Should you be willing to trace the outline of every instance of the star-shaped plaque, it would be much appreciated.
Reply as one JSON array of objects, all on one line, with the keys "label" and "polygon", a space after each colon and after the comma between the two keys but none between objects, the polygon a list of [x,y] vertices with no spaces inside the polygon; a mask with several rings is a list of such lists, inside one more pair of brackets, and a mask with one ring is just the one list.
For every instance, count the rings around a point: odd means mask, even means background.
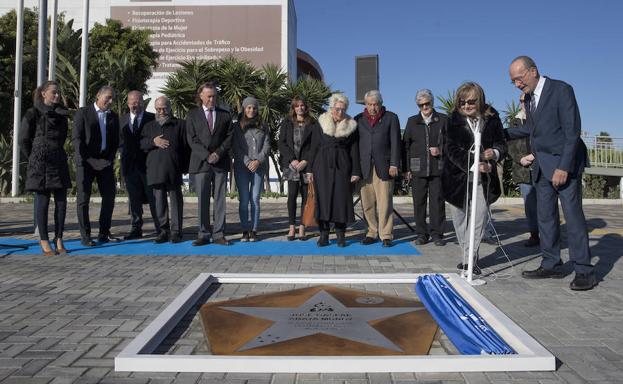
[{"label": "star-shaped plaque", "polygon": [[283,355],[398,355],[426,354],[438,327],[420,302],[381,294],[327,286],[318,286],[284,292],[280,292],[224,302],[204,304],[200,312],[212,354]]}]

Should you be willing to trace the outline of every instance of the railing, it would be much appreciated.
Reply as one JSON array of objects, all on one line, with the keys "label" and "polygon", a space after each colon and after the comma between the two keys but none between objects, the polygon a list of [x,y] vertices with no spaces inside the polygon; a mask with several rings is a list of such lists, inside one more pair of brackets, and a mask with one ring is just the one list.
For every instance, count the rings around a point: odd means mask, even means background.
[{"label": "railing", "polygon": [[587,147],[591,167],[618,168],[623,168],[623,138],[617,138],[609,136],[583,136],[582,138]]}]

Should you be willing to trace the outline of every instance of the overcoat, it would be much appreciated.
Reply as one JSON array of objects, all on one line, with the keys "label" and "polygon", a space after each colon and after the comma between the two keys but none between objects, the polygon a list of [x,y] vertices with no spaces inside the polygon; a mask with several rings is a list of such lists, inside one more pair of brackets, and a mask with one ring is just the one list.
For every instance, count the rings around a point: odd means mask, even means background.
[{"label": "overcoat", "polygon": [[357,129],[357,124],[354,119],[348,116],[343,120],[335,124],[329,111],[320,116],[317,124],[313,125],[310,142],[303,150],[303,157],[308,163],[306,172],[312,172],[316,199],[316,220],[341,223],[349,223],[354,221],[353,194],[353,185],[350,181],[351,176],[361,176]]},{"label": "overcoat", "polygon": [[[443,167],[443,163],[442,159],[448,120],[446,115],[433,110],[430,124],[426,125],[423,118],[420,113],[409,118],[406,125],[402,141],[403,147],[403,159],[402,164],[404,172],[410,171],[414,177],[421,177],[440,176]],[[438,147],[441,152],[440,156],[432,156],[430,153],[430,147]]]},{"label": "overcoat", "polygon": [[27,111],[22,121],[19,138],[20,145],[23,155],[28,161],[26,181],[26,191],[47,191],[57,189],[70,188],[71,184],[67,156],[64,146],[68,133],[68,110],[62,105],[49,106],[37,101],[34,106]]},{"label": "overcoat", "polygon": [[[146,159],[147,171],[146,175],[148,185],[154,185],[163,184],[175,186],[182,184],[182,174],[187,172],[188,166],[189,149],[187,144],[185,126],[184,121],[173,117],[162,126],[158,121],[154,120],[148,123],[142,130],[141,147],[147,154],[147,161]],[[165,139],[169,141],[169,147],[163,149],[154,145],[154,138],[161,135]]]},{"label": "overcoat", "polygon": [[[474,136],[465,116],[454,110],[449,119],[445,150],[445,159],[442,174],[442,193],[445,200],[458,208],[465,208],[465,202],[469,198],[468,193],[471,189],[467,184],[470,177],[469,167],[473,164],[474,158],[471,148],[474,142]],[[488,148],[497,149],[499,153],[499,159],[503,159],[506,154],[506,146],[503,128],[498,112],[493,107],[488,107],[484,119],[484,125],[481,138],[481,147],[477,153],[481,154],[483,150]],[[480,173],[481,182],[485,198],[488,204],[495,202],[501,194],[501,190],[495,161],[488,160],[493,170],[489,173]]]}]

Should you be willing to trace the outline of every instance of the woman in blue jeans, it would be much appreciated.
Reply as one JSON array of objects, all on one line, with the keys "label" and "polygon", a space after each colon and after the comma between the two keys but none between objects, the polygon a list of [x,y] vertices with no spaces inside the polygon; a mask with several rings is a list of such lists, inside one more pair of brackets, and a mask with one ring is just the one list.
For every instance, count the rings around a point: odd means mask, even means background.
[{"label": "woman in blue jeans", "polygon": [[[261,122],[258,115],[258,101],[252,97],[247,97],[242,102],[243,111],[238,122],[234,123],[233,132],[234,173],[239,193],[239,210],[240,220],[243,231],[241,242],[257,241],[257,234],[260,212],[260,200],[270,147],[268,129]],[[251,208],[251,216],[249,221],[249,204]]]}]

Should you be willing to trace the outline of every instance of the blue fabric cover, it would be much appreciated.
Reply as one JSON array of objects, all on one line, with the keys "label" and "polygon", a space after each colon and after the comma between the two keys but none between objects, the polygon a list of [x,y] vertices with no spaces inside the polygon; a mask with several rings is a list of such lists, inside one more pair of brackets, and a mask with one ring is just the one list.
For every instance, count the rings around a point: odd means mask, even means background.
[{"label": "blue fabric cover", "polygon": [[515,354],[515,352],[486,322],[454,289],[440,274],[429,274],[419,278],[415,288],[420,299],[435,320],[458,350],[464,355],[497,354]]}]

